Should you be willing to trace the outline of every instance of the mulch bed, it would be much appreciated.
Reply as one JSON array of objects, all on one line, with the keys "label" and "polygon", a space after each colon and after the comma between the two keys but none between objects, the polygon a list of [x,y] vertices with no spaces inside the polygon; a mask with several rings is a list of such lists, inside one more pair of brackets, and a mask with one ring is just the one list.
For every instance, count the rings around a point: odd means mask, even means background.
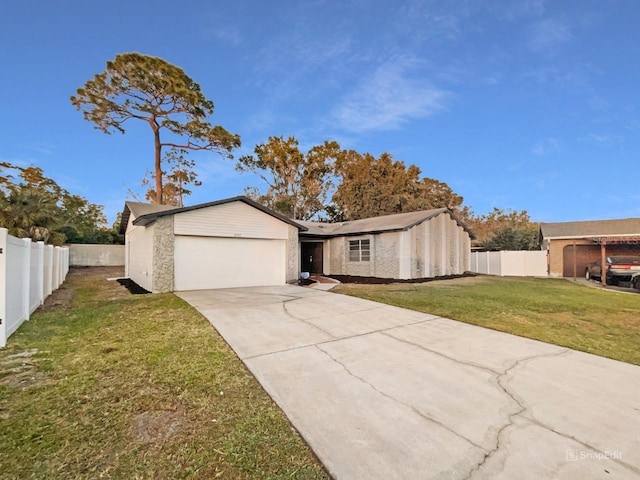
[{"label": "mulch bed", "polygon": [[129,290],[133,294],[150,294],[150,292],[139,285],[130,279],[128,278],[120,278],[116,281]]},{"label": "mulch bed", "polygon": [[466,272],[459,275],[449,275],[434,277],[411,279],[403,279],[383,278],[362,276],[340,275],[327,275],[327,277],[335,279],[342,283],[363,284],[381,284],[404,283],[422,283],[441,280],[448,280],[469,277],[473,277],[478,276],[474,273]]}]

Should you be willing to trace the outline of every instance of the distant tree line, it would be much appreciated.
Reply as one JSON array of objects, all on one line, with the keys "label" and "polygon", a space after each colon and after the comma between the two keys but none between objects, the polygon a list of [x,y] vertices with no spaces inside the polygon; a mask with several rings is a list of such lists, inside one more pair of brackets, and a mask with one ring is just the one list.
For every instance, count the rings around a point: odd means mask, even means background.
[{"label": "distant tree line", "polygon": [[[303,152],[296,137],[271,136],[267,141],[256,146],[253,154],[240,157],[235,165],[239,171],[256,173],[267,184],[264,190],[254,186],[247,189],[246,194],[260,203],[293,219],[329,221],[347,221],[375,216],[446,207],[452,210],[475,233],[475,244],[497,249],[532,249],[537,247],[537,224],[531,222],[528,213],[497,209],[486,215],[476,215],[446,183],[424,176],[417,165],[407,165],[386,152],[378,156],[341,148],[337,142],[328,140]],[[180,68],[162,59],[137,53],[124,53],[107,62],[106,69],[89,80],[71,96],[71,103],[98,129],[108,134],[114,131],[125,133],[124,124],[131,119],[149,124],[153,142],[153,168],[143,179],[147,199],[154,203],[182,206],[192,187],[201,185],[195,170],[195,161],[188,157],[189,152],[201,150],[216,152],[227,158],[233,158],[232,151],[241,145],[240,136],[208,122],[215,105],[202,92],[200,86]],[[73,241],[115,240],[113,229],[106,229],[101,208],[61,189],[34,167],[19,171],[20,183],[4,183],[3,200],[12,213],[2,219],[21,235],[37,237],[44,231],[57,242],[62,236]],[[34,196],[21,206],[13,200],[16,195],[30,193]],[[53,210],[29,209],[27,205],[47,201]]]},{"label": "distant tree line", "polygon": [[390,153],[383,153],[379,156],[342,149],[336,141],[326,141],[321,145],[311,147],[306,153],[301,151],[296,137],[275,136],[255,147],[254,155],[242,156],[237,163],[237,170],[257,173],[267,185],[265,192],[254,186],[247,189],[246,194],[258,202],[293,219],[328,221],[347,221],[383,215],[449,207],[475,234],[474,244],[491,249],[530,250],[538,248],[538,224],[531,222],[528,212],[496,209],[486,215],[476,215],[470,207],[463,205],[463,198],[444,182],[423,176],[419,167],[394,159]]},{"label": "distant tree line", "polygon": [[117,232],[117,226],[107,227],[103,207],[89,202],[83,197],[73,194],[61,187],[53,180],[45,176],[43,170],[37,167],[21,167],[5,162],[0,162],[0,226],[8,229],[9,234],[21,238],[30,238],[34,241],[39,241],[59,245],[63,243],[122,243],[122,238]]}]

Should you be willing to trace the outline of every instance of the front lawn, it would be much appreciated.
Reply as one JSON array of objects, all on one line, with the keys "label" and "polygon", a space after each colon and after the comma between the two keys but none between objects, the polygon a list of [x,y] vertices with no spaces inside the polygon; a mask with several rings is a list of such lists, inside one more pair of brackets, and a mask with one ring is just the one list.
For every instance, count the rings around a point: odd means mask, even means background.
[{"label": "front lawn", "polygon": [[477,277],[417,284],[367,285],[342,284],[333,291],[432,314],[571,348],[635,364],[640,365],[640,295],[616,293],[583,286],[561,279],[550,279],[481,276]]},{"label": "front lawn", "polygon": [[0,352],[0,478],[85,479],[105,478],[140,479],[218,478],[231,479],[313,479],[328,478],[308,447],[235,354],[202,316],[173,294],[132,296],[115,282],[106,282],[104,274],[86,275],[80,269],[72,272],[59,296],[60,304],[35,315],[9,340],[8,347]]}]

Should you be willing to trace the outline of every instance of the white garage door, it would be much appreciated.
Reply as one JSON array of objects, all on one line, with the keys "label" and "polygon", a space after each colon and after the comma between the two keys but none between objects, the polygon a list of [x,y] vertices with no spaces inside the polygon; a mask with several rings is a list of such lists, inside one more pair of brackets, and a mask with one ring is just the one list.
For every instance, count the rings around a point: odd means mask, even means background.
[{"label": "white garage door", "polygon": [[175,236],[175,283],[174,287],[175,291],[253,286],[278,285],[286,283],[286,248],[284,240],[207,237]]}]

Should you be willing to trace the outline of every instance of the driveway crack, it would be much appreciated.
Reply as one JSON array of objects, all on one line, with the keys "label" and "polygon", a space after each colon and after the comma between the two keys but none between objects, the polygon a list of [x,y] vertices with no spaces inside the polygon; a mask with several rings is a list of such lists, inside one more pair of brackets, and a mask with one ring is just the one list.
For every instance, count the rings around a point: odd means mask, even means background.
[{"label": "driveway crack", "polygon": [[[465,361],[425,347],[425,346],[403,339],[399,338],[388,332],[379,332],[397,341],[398,341],[414,346],[423,350],[459,364],[486,372],[490,373],[497,386],[516,406],[516,411],[507,415],[507,421],[499,429],[496,434],[494,447],[487,451],[486,448],[480,447],[485,453],[484,457],[476,464],[462,480],[468,480],[494,455],[499,451],[502,445],[502,437],[505,430],[513,425],[515,418],[521,416],[527,409],[524,401],[516,397],[515,393],[511,391],[506,383],[508,375],[516,368],[530,361],[541,358],[560,356],[568,353],[570,350],[565,348],[560,351],[547,354],[537,354],[515,360],[508,368],[501,372],[488,367]],[[450,432],[452,430],[445,426]]]},{"label": "driveway crack", "polygon": [[517,360],[502,373],[496,376],[497,384],[500,388],[518,407],[517,411],[508,415],[508,420],[498,431],[496,435],[496,440],[494,448],[487,452],[481,461],[476,464],[462,480],[469,480],[482,468],[484,464],[498,452],[502,445],[502,436],[506,429],[512,426],[516,417],[520,417],[527,410],[527,406],[525,405],[523,400],[518,399],[515,394],[508,387],[504,382],[507,376],[516,368],[530,361],[541,358],[561,356],[566,354],[571,351],[568,349],[563,349],[562,351],[549,354],[534,355]]},{"label": "driveway crack", "polygon": [[298,317],[294,315],[289,311],[287,307],[287,303],[297,300],[295,299],[291,299],[293,300],[283,301],[282,304],[283,310],[287,316],[295,320],[300,321],[322,332],[332,338],[336,337],[326,330],[302,318]]},{"label": "driveway crack", "polygon": [[549,426],[530,416],[524,417],[525,418],[532,423],[553,433],[562,437],[573,441],[581,445],[587,449],[591,450],[601,455],[611,461],[640,475],[640,468],[633,465],[629,464],[614,456],[609,455],[605,452],[594,446],[569,434],[557,430]]},{"label": "driveway crack", "polygon": [[318,345],[314,346],[327,356],[334,362],[341,366],[348,374],[366,385],[379,394],[387,398],[412,410],[416,414],[425,420],[441,427],[475,447],[485,452],[488,452],[484,447],[455,431],[445,424],[418,410],[412,405],[394,397],[376,387],[376,386],[362,377],[356,374],[352,371],[342,362]]},{"label": "driveway crack", "polygon": [[380,331],[381,334],[389,337],[397,341],[414,346],[428,352],[452,361],[463,365],[479,369],[488,372],[493,375],[496,376],[504,373],[485,366],[470,362],[463,361],[457,358],[450,356],[438,351],[427,348],[422,345],[396,336],[389,332],[393,329],[400,328],[401,327],[394,327],[384,331]]}]

